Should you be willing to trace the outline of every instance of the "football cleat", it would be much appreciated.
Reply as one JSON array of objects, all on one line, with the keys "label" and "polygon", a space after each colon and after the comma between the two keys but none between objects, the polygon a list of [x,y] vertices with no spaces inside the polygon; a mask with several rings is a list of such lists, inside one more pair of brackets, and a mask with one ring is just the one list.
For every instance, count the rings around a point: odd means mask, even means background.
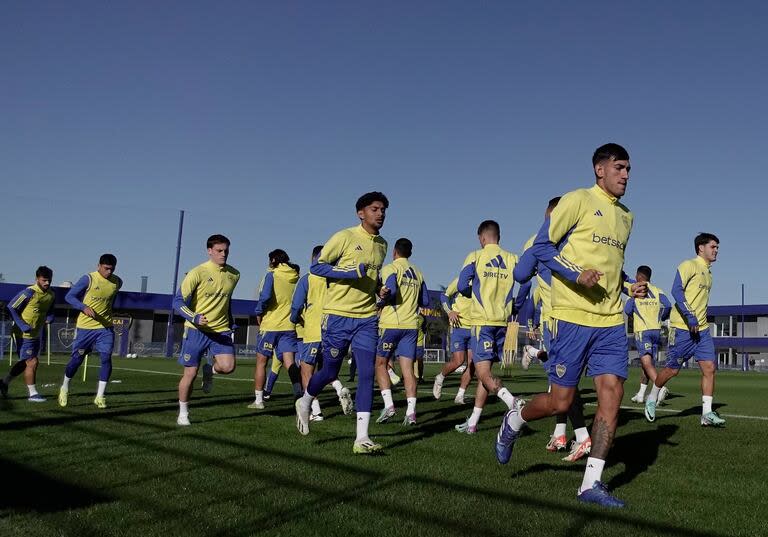
[{"label": "football cleat", "polygon": [[514,445],[519,435],[519,431],[515,431],[509,424],[509,418],[518,413],[518,405],[516,404],[504,415],[503,420],[498,432],[495,447],[496,457],[499,463],[504,464],[508,463],[511,457]]},{"label": "football cleat", "polygon": [[205,394],[212,392],[213,382],[213,368],[211,364],[203,364],[203,371],[202,390]]},{"label": "football cleat", "polygon": [[309,421],[313,422],[317,422],[325,420],[324,419],[324,417],[322,413],[317,413],[319,414],[314,414],[310,415]]},{"label": "football cleat", "polygon": [[655,401],[647,400],[644,408],[644,412],[646,419],[650,422],[655,422],[655,417],[656,403]]},{"label": "football cleat", "polygon": [[570,453],[566,456],[562,458],[563,461],[574,462],[582,458],[587,455],[591,452],[591,438],[588,438],[582,442],[572,441],[571,446]]},{"label": "football cleat", "polygon": [[246,406],[248,407],[246,408],[252,409],[261,410],[265,408],[265,406],[263,402],[262,401],[254,400],[255,401]]},{"label": "football cleat", "polygon": [[177,418],[177,425],[180,426],[190,426],[191,424],[188,415],[179,415]]},{"label": "football cleat", "polygon": [[263,400],[266,401],[270,400],[271,396],[271,392],[268,392],[264,391],[263,396]]},{"label": "football cleat", "polygon": [[354,403],[351,397],[350,389],[343,387],[340,392],[339,398],[339,402],[341,406],[344,415],[349,415],[353,413],[354,407]]},{"label": "football cleat", "polygon": [[441,398],[442,388],[442,381],[440,381],[436,378],[433,385],[433,389],[432,392],[435,399],[438,400]]},{"label": "football cleat", "polygon": [[93,402],[99,409],[106,409],[107,405],[106,400],[104,396],[96,396]]},{"label": "football cleat", "polygon": [[376,423],[385,423],[392,417],[397,413],[394,407],[387,407],[382,410],[379,416],[376,421]]},{"label": "football cleat", "polygon": [[388,369],[388,372],[392,386],[395,386],[399,384],[401,380],[401,377],[397,375],[393,369]]},{"label": "football cleat", "polygon": [[463,394],[461,395],[457,394],[454,399],[454,402],[455,404],[464,405],[465,403],[464,395]]},{"label": "football cleat", "polygon": [[296,424],[297,428],[300,433],[305,436],[309,434],[309,410],[303,411],[301,403],[301,399],[297,399],[295,403],[296,419]]},{"label": "football cleat", "polygon": [[58,396],[58,402],[59,406],[64,407],[66,407],[68,403],[68,391],[61,387]]},{"label": "football cleat", "polygon": [[455,426],[455,430],[460,433],[465,434],[477,434],[477,426],[475,425],[473,426],[469,425],[469,418],[460,424]]},{"label": "football cleat", "polygon": [[28,397],[27,401],[32,402],[39,403],[46,402],[46,398],[41,395],[39,393]]},{"label": "football cleat", "polygon": [[635,403],[642,404],[644,401],[644,395],[636,394],[633,396],[632,396],[630,400]]},{"label": "football cleat", "polygon": [[455,373],[460,375],[463,374],[466,369],[467,366],[463,364],[462,363],[455,371]]},{"label": "football cleat", "polygon": [[660,389],[657,400],[657,405],[664,403],[669,394],[669,389],[665,386]]},{"label": "football cleat", "polygon": [[534,347],[530,345],[525,345],[523,355],[521,361],[521,365],[524,370],[528,370],[532,361],[532,359],[537,357],[539,351]]},{"label": "football cleat", "polygon": [[374,442],[369,439],[359,441],[355,441],[353,445],[353,454],[372,454],[377,453],[382,451],[383,447],[382,445]]},{"label": "football cleat", "polygon": [[724,426],[726,420],[720,417],[718,413],[714,411],[713,411],[701,416],[701,420],[700,422],[702,426],[716,426],[714,427]]},{"label": "football cleat", "polygon": [[557,436],[552,435],[549,440],[546,446],[546,450],[550,452],[555,452],[565,450],[568,444],[567,439],[565,435]]},{"label": "football cleat", "polygon": [[602,482],[597,481],[593,484],[592,488],[577,494],[577,498],[580,502],[589,503],[593,503],[604,507],[619,508],[625,507],[625,502],[613,496]]},{"label": "football cleat", "polygon": [[415,412],[412,414],[407,414],[404,419],[402,423],[403,426],[415,426],[417,422],[416,421],[416,416]]}]

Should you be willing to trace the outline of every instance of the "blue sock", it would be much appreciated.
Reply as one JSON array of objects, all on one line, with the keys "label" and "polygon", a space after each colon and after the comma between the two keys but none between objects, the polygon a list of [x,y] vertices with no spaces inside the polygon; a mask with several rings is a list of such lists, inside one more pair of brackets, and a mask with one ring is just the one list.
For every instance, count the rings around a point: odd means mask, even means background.
[{"label": "blue sock", "polygon": [[308,384],[306,392],[315,397],[320,393],[325,386],[333,382],[337,377],[341,367],[343,359],[341,358],[334,358],[329,355],[324,357],[324,366],[322,370],[312,375]]},{"label": "blue sock", "polygon": [[266,393],[264,394],[270,394],[273,390],[274,385],[278,378],[279,374],[272,371],[270,371],[269,374],[264,392]]},{"label": "blue sock", "polygon": [[112,369],[111,353],[100,353],[101,364],[100,369],[99,380],[105,382],[109,381],[111,375]]},{"label": "blue sock", "polygon": [[76,349],[72,354],[70,360],[67,365],[65,369],[65,376],[68,378],[74,378],[75,375],[83,362],[85,357],[85,353],[81,355]]},{"label": "blue sock", "polygon": [[375,351],[354,349],[354,353],[358,371],[358,382],[357,386],[355,407],[358,412],[371,412],[373,401],[373,394],[375,366]]}]

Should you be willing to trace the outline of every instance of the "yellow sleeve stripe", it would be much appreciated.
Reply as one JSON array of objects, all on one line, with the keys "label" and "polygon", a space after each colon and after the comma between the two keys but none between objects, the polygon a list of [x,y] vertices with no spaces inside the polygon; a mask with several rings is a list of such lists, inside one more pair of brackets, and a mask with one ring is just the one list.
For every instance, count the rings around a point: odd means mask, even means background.
[{"label": "yellow sleeve stripe", "polygon": [[584,269],[573,263],[558,255],[554,257],[556,261],[567,268],[579,273],[583,272]]},{"label": "yellow sleeve stripe", "polygon": [[195,316],[195,312],[194,312],[187,307],[185,306],[184,305],[181,309],[184,313],[191,317],[193,317]]},{"label": "yellow sleeve stripe", "polygon": [[26,295],[22,294],[18,297],[18,299],[10,306],[15,309],[21,305],[28,297]]}]

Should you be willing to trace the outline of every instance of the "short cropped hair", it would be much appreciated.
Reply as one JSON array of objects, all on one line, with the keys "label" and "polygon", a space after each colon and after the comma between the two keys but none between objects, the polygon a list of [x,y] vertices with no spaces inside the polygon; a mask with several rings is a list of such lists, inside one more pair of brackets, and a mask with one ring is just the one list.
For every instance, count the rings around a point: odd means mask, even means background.
[{"label": "short cropped hair", "polygon": [[500,236],[500,229],[499,225],[496,221],[490,220],[484,220],[479,226],[477,232],[478,236],[486,232],[490,232],[494,234],[498,239]]},{"label": "short cropped hair", "polygon": [[593,167],[600,162],[607,160],[629,160],[630,158],[626,149],[620,145],[613,143],[608,143],[597,148],[594,153],[592,159]]},{"label": "short cropped hair", "polygon": [[382,193],[377,191],[372,191],[374,192],[369,192],[363,195],[357,200],[356,205],[356,211],[359,211],[377,201],[383,203],[385,209],[388,208],[389,204],[387,197]]},{"label": "short cropped hair", "polygon": [[324,245],[318,245],[314,247],[312,251],[312,257],[313,259],[319,256],[322,250],[323,246]]},{"label": "short cropped hair", "polygon": [[230,240],[226,236],[219,234],[214,234],[209,237],[206,244],[208,249],[213,248],[214,245],[219,244],[225,244],[230,247]]},{"label": "short cropped hair", "polygon": [[652,270],[649,266],[643,265],[642,265],[637,268],[637,273],[645,275],[648,280],[650,281],[652,276]]},{"label": "short cropped hair", "polygon": [[100,256],[99,263],[101,265],[105,265],[116,266],[117,262],[116,256],[110,253],[106,253]]},{"label": "short cropped hair", "polygon": [[46,266],[39,266],[36,270],[36,277],[42,277],[49,280],[52,279],[53,273],[52,269]]},{"label": "short cropped hair", "polygon": [[695,237],[694,241],[695,251],[698,256],[699,251],[699,247],[707,244],[711,241],[715,241],[718,245],[720,241],[716,235],[709,233],[701,232]]},{"label": "short cropped hair", "polygon": [[405,238],[399,238],[396,242],[394,246],[394,250],[398,252],[401,257],[407,258],[411,257],[413,247],[412,243],[409,239]]},{"label": "short cropped hair", "polygon": [[549,200],[547,208],[547,210],[552,211],[558,204],[561,198],[560,196],[553,198]]}]

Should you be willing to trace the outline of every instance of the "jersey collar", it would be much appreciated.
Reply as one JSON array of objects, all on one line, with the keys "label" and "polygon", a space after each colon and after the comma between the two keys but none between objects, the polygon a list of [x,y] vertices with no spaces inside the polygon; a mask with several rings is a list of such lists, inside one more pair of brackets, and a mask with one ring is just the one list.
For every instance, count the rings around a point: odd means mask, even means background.
[{"label": "jersey collar", "polygon": [[704,266],[708,269],[711,267],[711,264],[709,263],[700,256],[698,255],[695,257],[695,261],[700,264]]},{"label": "jersey collar", "polygon": [[374,240],[375,238],[381,236],[379,235],[375,235],[370,233],[360,224],[356,228],[359,233],[364,236],[370,239],[370,240]]},{"label": "jersey collar", "polygon": [[605,198],[611,202],[609,203],[615,204],[618,200],[618,198],[612,196],[603,190],[599,185],[595,184],[592,188],[592,190]]},{"label": "jersey collar", "polygon": [[225,270],[227,265],[219,266],[209,259],[206,263],[209,267],[210,268],[214,270],[223,271]]}]

